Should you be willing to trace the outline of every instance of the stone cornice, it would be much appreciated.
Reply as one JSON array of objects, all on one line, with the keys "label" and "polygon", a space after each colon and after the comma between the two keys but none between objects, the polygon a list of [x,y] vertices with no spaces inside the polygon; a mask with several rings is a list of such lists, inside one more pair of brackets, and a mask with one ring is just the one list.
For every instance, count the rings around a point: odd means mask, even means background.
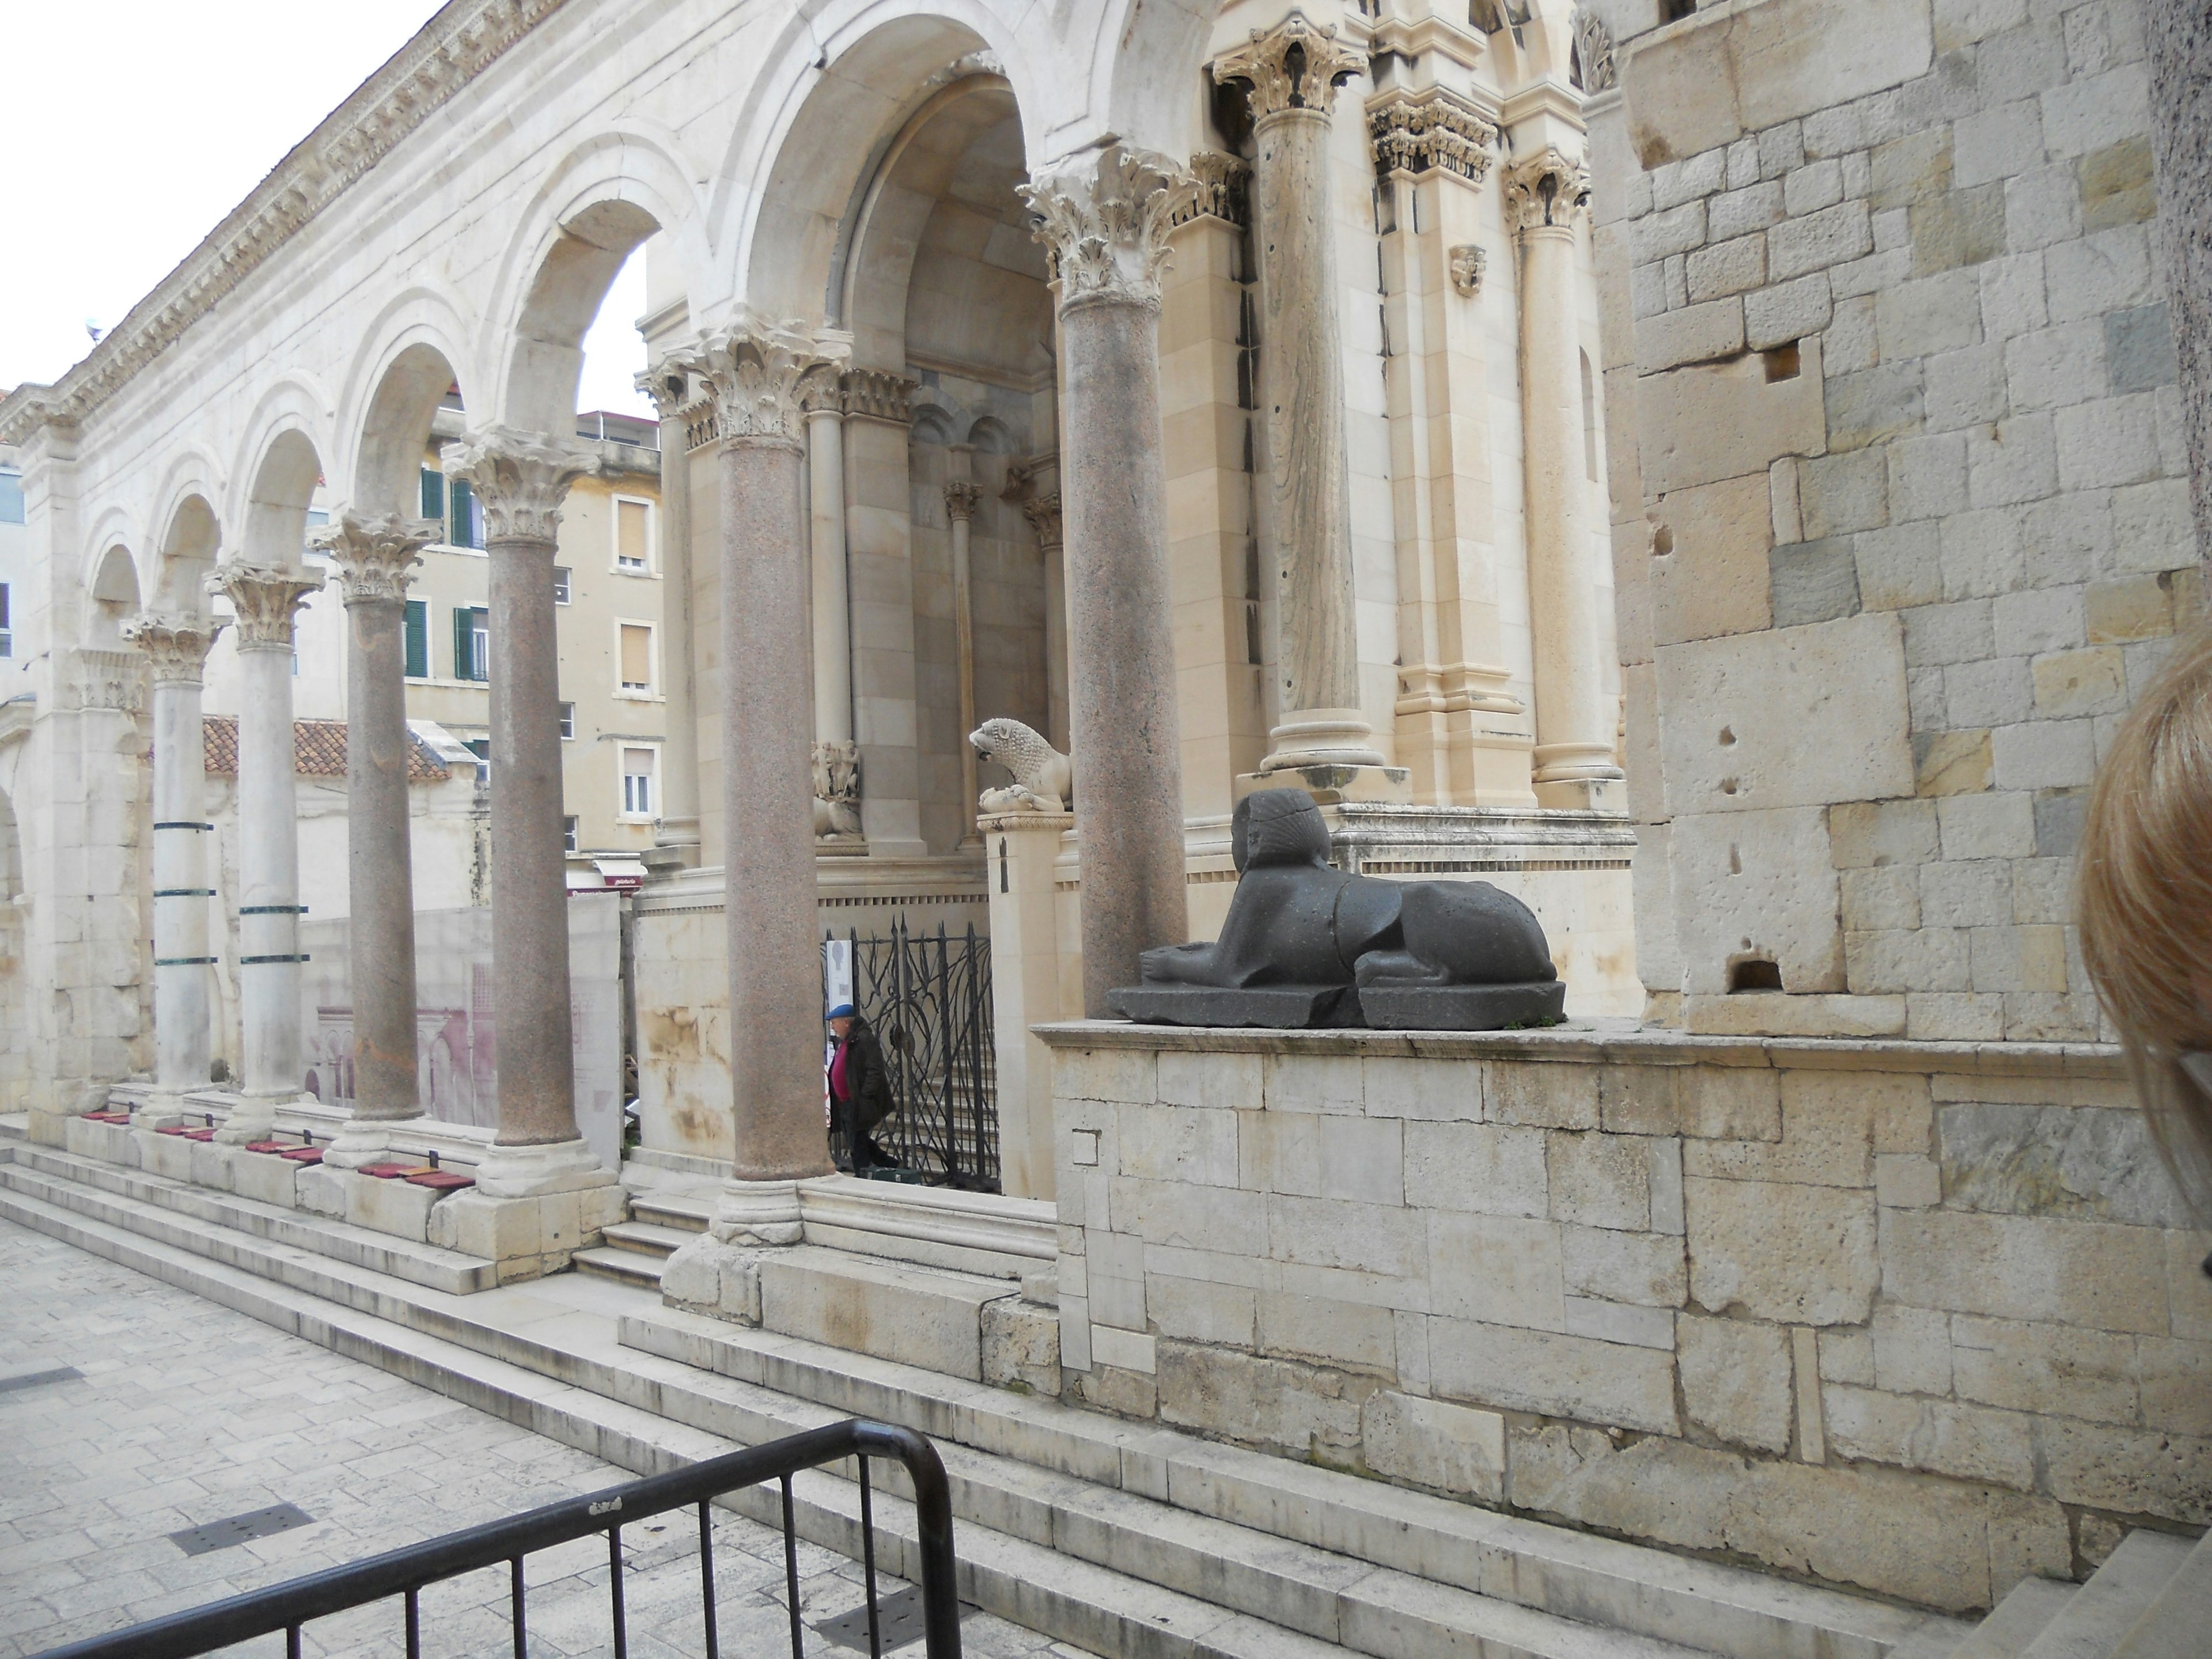
[{"label": "stone cornice", "polygon": [[1188,169],[1200,185],[1196,196],[1170,216],[1170,225],[1176,228],[1203,217],[1214,217],[1239,228],[1249,228],[1249,188],[1252,164],[1240,157],[1216,151],[1200,151],[1192,155]]},{"label": "stone cornice", "polygon": [[1395,88],[1376,94],[1366,105],[1378,178],[1419,179],[1438,170],[1477,185],[1484,182],[1499,131],[1473,102],[1442,87],[1433,86],[1415,92]]},{"label": "stone cornice", "polygon": [[0,442],[20,443],[38,425],[80,423],[142,371],[313,218],[333,203],[443,105],[562,5],[566,0],[466,0],[447,7],[273,168],[264,179],[82,360],[52,386],[24,385],[0,404]]}]

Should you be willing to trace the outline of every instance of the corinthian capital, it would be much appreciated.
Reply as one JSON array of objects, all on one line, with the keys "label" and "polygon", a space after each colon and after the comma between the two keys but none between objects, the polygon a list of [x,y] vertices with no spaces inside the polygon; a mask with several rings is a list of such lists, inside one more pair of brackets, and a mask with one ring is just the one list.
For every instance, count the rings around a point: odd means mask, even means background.
[{"label": "corinthian capital", "polygon": [[1569,161],[1558,149],[1548,147],[1510,167],[1504,177],[1505,204],[1510,225],[1524,232],[1547,227],[1571,227],[1575,215],[1587,204],[1589,191],[1589,173],[1580,162]]},{"label": "corinthian capital", "polygon": [[294,619],[304,598],[325,586],[319,572],[295,571],[234,561],[221,565],[205,581],[206,591],[228,598],[235,611],[240,649],[261,648],[290,650],[294,642]]},{"label": "corinthian capital", "polygon": [[205,659],[225,623],[206,617],[149,611],[125,619],[119,629],[124,639],[137,647],[146,657],[154,684],[200,685]]},{"label": "corinthian capital", "polygon": [[1176,218],[1196,201],[1200,180],[1168,157],[1154,152],[1131,150],[1115,142],[1091,156],[1080,156],[1018,190],[1036,219],[1033,234],[1052,251],[1061,289],[1060,307],[1064,311],[1086,301],[1158,306],[1160,296],[1160,275],[1167,257],[1167,234]]},{"label": "corinthian capital", "polygon": [[981,486],[970,481],[955,480],[944,485],[944,494],[949,519],[956,522],[971,520],[982,492]]},{"label": "corinthian capital", "polygon": [[1301,12],[1294,11],[1273,29],[1250,31],[1249,44],[1217,58],[1212,67],[1216,82],[1243,82],[1250,84],[1254,117],[1260,120],[1295,110],[1312,110],[1325,114],[1333,109],[1337,86],[1369,69],[1367,53],[1337,41],[1335,25],[1315,26]]},{"label": "corinthian capital", "polygon": [[848,342],[819,335],[800,320],[775,322],[742,308],[732,324],[709,331],[671,354],[666,364],[697,377],[707,386],[715,403],[720,435],[724,441],[768,438],[797,441],[803,428],[804,398],[809,375],[819,369],[837,368],[850,356]]},{"label": "corinthian capital", "polygon": [[653,403],[658,418],[665,422],[678,417],[693,402],[687,374],[666,359],[634,377],[634,387]]},{"label": "corinthian capital", "polygon": [[363,514],[344,508],[327,526],[310,537],[310,546],[331,557],[337,564],[345,604],[404,601],[422,547],[439,539],[444,529],[438,520],[382,514]]},{"label": "corinthian capital", "polygon": [[441,452],[443,471],[470,483],[483,507],[486,544],[508,540],[555,541],[568,489],[575,479],[598,472],[598,459],[580,446],[543,435],[493,425],[447,447]]}]

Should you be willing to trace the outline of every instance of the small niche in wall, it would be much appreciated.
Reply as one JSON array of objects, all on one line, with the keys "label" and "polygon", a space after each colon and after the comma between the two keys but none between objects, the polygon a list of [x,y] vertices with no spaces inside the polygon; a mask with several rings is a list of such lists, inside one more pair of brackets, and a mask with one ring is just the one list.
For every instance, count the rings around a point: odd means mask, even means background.
[{"label": "small niche in wall", "polygon": [[1693,15],[1697,9],[1698,0],[1660,0],[1659,22],[1663,25],[1677,21]]},{"label": "small niche in wall", "polygon": [[1800,353],[1798,343],[1795,341],[1762,351],[1765,381],[1771,383],[1797,378],[1800,373]]},{"label": "small niche in wall", "polygon": [[1728,980],[1729,994],[1767,992],[1780,993],[1784,988],[1778,965],[1770,960],[1753,957],[1729,963]]}]

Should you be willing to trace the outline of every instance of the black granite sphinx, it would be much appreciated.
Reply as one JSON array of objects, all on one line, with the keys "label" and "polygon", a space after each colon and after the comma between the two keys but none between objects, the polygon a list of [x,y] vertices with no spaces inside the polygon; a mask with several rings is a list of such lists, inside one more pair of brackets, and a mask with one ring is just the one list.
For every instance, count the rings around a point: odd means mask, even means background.
[{"label": "black granite sphinx", "polygon": [[1218,940],[1147,950],[1141,957],[1142,984],[1112,994],[1118,1012],[1139,1022],[1195,1026],[1332,1027],[1475,1030],[1558,1021],[1565,999],[1541,927],[1527,906],[1489,884],[1479,882],[1402,883],[1345,873],[1330,866],[1328,830],[1311,796],[1302,789],[1255,792],[1237,805],[1231,826],[1239,881]]}]

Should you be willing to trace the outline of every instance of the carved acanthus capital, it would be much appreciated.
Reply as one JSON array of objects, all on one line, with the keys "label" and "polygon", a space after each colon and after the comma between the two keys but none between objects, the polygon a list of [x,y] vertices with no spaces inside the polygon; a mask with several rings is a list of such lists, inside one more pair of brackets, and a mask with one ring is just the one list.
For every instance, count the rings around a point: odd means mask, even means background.
[{"label": "carved acanthus capital", "polygon": [[983,492],[981,485],[969,481],[957,480],[947,483],[943,488],[948,518],[956,522],[965,521],[972,519],[977,504]]},{"label": "carved acanthus capital", "polygon": [[1041,548],[1048,550],[1061,545],[1062,537],[1058,453],[1046,452],[1009,462],[1003,498],[1018,504],[1029,521]]},{"label": "carved acanthus capital", "polygon": [[802,376],[799,384],[798,395],[802,412],[810,415],[818,413],[842,413],[843,409],[843,377],[836,365],[825,363],[811,369]]},{"label": "carved acanthus capital", "polygon": [[568,489],[576,479],[599,471],[598,458],[580,445],[495,425],[443,448],[441,458],[444,472],[469,482],[484,510],[486,545],[513,540],[555,542]]},{"label": "carved acanthus capital", "polygon": [[226,623],[209,617],[149,611],[127,618],[119,628],[123,638],[139,650],[146,659],[154,684],[198,687],[202,683],[204,660]]},{"label": "carved acanthus capital", "polygon": [[1167,258],[1167,234],[1177,214],[1190,206],[1200,187],[1198,179],[1168,157],[1155,152],[1132,150],[1115,142],[1092,156],[1079,157],[1018,190],[1037,220],[1034,234],[1053,253],[1062,312],[1088,301],[1158,306],[1161,274]]},{"label": "carved acanthus capital", "polygon": [[325,583],[320,572],[290,570],[236,561],[221,565],[204,582],[207,592],[228,598],[235,614],[238,648],[289,650],[293,647],[295,617],[307,595],[320,591]]},{"label": "carved acanthus capital", "polygon": [[1581,88],[1588,94],[1613,88],[1618,80],[1612,36],[1605,22],[1586,6],[1578,6],[1571,13],[1576,65],[1579,70]]},{"label": "carved acanthus capital", "polygon": [[902,375],[877,370],[851,369],[840,377],[843,406],[847,416],[878,419],[906,427],[912,419],[911,399],[918,383]]},{"label": "carved acanthus capital", "polygon": [[799,320],[775,322],[743,308],[731,325],[711,331],[671,355],[670,362],[706,383],[714,398],[721,441],[766,438],[797,441],[803,424],[802,384],[817,369],[828,368],[834,374],[850,353],[845,340],[823,338]]},{"label": "carved acanthus capital", "polygon": [[1449,249],[1449,274],[1453,288],[1463,296],[1473,297],[1480,292],[1486,267],[1486,252],[1482,247],[1474,245],[1459,245]]},{"label": "carved acanthus capital", "polygon": [[1273,28],[1251,30],[1248,45],[1222,54],[1211,66],[1216,82],[1241,82],[1250,84],[1253,116],[1258,123],[1300,109],[1327,115],[1333,108],[1336,88],[1345,81],[1368,71],[1368,54],[1338,40],[1335,25],[1316,25],[1295,10]]},{"label": "carved acanthus capital", "polygon": [[658,418],[664,422],[683,417],[697,400],[685,373],[665,359],[634,378],[635,387],[653,403]]},{"label": "carved acanthus capital", "polygon": [[1503,179],[1509,224],[1523,232],[1550,227],[1570,227],[1576,214],[1586,206],[1589,192],[1589,173],[1581,162],[1570,161],[1556,148],[1549,147],[1509,167]]},{"label": "carved acanthus capital", "polygon": [[1041,547],[1048,550],[1060,546],[1063,539],[1061,500],[1060,493],[1056,490],[1047,493],[1033,494],[1024,498],[1020,504]]},{"label": "carved acanthus capital", "polygon": [[1249,226],[1249,185],[1252,165],[1242,158],[1220,152],[1203,151],[1193,155],[1188,169],[1200,185],[1194,198],[1172,217],[1176,227],[1207,216],[1242,228]]},{"label": "carved acanthus capital", "polygon": [[1443,88],[1432,86],[1416,92],[1395,88],[1370,100],[1368,108],[1371,141],[1378,177],[1416,179],[1438,170],[1479,185],[1487,175],[1498,130],[1471,102]]},{"label": "carved acanthus capital", "polygon": [[345,605],[404,601],[422,548],[441,538],[444,528],[439,520],[388,514],[362,514],[346,508],[310,538],[310,547],[330,556],[337,566]]}]

